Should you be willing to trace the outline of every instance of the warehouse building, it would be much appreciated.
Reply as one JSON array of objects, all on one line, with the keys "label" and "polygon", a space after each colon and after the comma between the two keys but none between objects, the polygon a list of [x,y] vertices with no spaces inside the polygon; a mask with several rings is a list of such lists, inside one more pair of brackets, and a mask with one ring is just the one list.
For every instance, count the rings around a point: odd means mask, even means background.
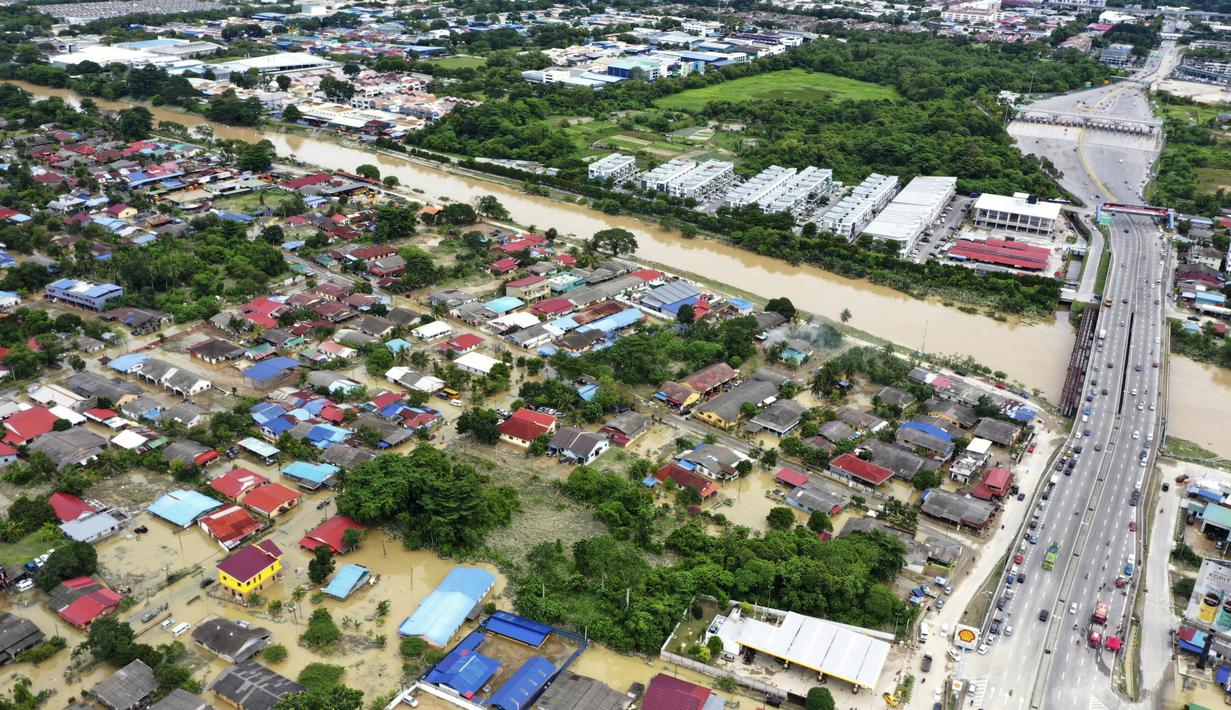
[{"label": "warehouse building", "polygon": [[636,162],[633,156],[617,153],[612,153],[590,164],[588,168],[588,175],[591,180],[600,180],[609,181],[616,185],[634,176],[637,172]]},{"label": "warehouse building", "polygon": [[243,73],[254,68],[262,75],[277,74],[285,74],[327,69],[340,66],[337,62],[318,56],[302,52],[291,52],[260,56],[248,57],[214,65],[215,72],[220,79],[233,73]]},{"label": "warehouse building", "polygon": [[1059,222],[1061,207],[1058,203],[1040,202],[1036,195],[1028,195],[1024,193],[1015,193],[1012,197],[984,193],[978,197],[973,209],[973,222],[978,226],[1049,236]]},{"label": "warehouse building", "polygon": [[822,216],[818,223],[820,230],[852,240],[861,233],[879,211],[889,202],[898,183],[897,176],[887,176],[873,173]]},{"label": "warehouse building", "polygon": [[874,239],[898,244],[900,253],[904,254],[909,251],[930,223],[938,217],[956,193],[956,177],[919,176],[913,179],[863,231]]},{"label": "warehouse building", "polygon": [[960,239],[948,253],[948,258],[957,261],[970,261],[1013,268],[1028,271],[1041,272],[1047,269],[1050,253],[1049,249],[1008,240],[990,238],[985,240]]}]

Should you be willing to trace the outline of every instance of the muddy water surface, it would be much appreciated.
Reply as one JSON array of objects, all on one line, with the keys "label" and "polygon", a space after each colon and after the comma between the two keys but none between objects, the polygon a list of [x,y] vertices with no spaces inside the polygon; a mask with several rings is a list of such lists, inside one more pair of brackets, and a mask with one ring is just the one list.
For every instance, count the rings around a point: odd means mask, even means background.
[{"label": "muddy water surface", "polygon": [[[269,139],[281,154],[326,167],[352,171],[363,162],[377,165],[384,174],[396,175],[405,188],[421,190],[426,198],[470,201],[485,193],[498,196],[518,223],[555,227],[565,234],[588,235],[605,228],[622,227],[637,233],[640,247],[637,255],[680,271],[699,274],[762,297],[788,296],[802,309],[835,319],[845,307],[853,312],[851,324],[877,336],[932,352],[969,354],[977,360],[1053,397],[1058,397],[1073,335],[1062,314],[1049,322],[1030,325],[997,322],[981,316],[967,314],[935,302],[918,300],[868,282],[842,278],[815,268],[793,265],[708,240],[684,238],[640,220],[614,216],[550,199],[527,195],[511,187],[452,174],[390,155],[377,154],[310,136],[265,132],[210,123],[192,115],[152,108],[154,119],[192,126],[209,123],[216,136],[250,141]],[[23,88],[40,97],[56,95],[76,101],[74,93],[23,84]],[[128,104],[94,99],[102,108],[123,108]]]}]

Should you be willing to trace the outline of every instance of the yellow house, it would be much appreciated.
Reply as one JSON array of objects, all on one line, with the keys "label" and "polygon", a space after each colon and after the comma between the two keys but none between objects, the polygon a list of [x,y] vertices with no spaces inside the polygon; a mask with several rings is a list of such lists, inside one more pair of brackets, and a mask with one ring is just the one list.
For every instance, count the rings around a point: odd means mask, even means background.
[{"label": "yellow house", "polygon": [[265,586],[268,582],[277,578],[282,567],[281,560],[283,553],[272,540],[265,540],[245,547],[225,559],[217,565],[219,582],[222,586],[236,595],[246,597]]}]

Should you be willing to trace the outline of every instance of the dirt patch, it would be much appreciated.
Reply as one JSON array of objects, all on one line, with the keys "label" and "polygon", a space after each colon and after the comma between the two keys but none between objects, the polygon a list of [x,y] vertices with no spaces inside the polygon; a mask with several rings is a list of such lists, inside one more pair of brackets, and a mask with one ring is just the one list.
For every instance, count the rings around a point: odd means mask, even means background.
[{"label": "dirt patch", "polygon": [[553,484],[553,480],[564,480],[571,468],[543,458],[527,460],[510,451],[483,449],[481,455],[475,447],[463,443],[454,447],[453,452],[478,470],[487,472],[497,485],[509,485],[517,488],[523,511],[514,516],[510,526],[489,537],[488,546],[501,557],[517,563],[522,562],[530,549],[540,542],[559,540],[569,549],[574,542],[602,534],[605,528],[593,518],[592,513],[567,497]]}]

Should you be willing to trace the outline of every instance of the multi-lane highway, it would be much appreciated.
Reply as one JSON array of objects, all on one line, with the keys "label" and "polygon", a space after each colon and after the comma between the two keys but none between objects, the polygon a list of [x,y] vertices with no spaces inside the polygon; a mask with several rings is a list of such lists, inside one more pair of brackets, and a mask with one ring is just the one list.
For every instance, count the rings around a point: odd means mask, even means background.
[{"label": "multi-lane highway", "polygon": [[[1114,688],[1115,652],[1088,644],[1090,630],[1105,637],[1122,633],[1140,568],[1141,505],[1133,505],[1133,490],[1142,487],[1142,504],[1161,431],[1161,380],[1165,362],[1164,275],[1169,251],[1161,229],[1148,218],[1115,215],[1109,224],[1113,259],[1099,319],[1100,338],[1086,375],[1082,407],[1061,457],[1058,484],[1034,501],[1036,520],[1026,527],[1010,555],[1025,580],[1003,581],[995,596],[1004,600],[992,616],[1002,621],[986,655],[969,654],[962,662],[961,676],[974,684],[973,707],[1082,709],[1121,706]],[[1138,203],[1162,136],[1142,137],[1081,128],[1027,124],[1012,131],[1025,151],[1047,156],[1064,172],[1064,187],[1091,205],[1105,201]],[[1150,113],[1139,83],[1125,83],[1049,99],[1047,109],[1138,119]],[[1173,62],[1169,45],[1138,76],[1147,82]],[[1092,625],[1091,616],[1098,601],[1111,605],[1106,624]],[[1046,549],[1054,541],[1061,547],[1053,570],[1042,569]],[[1115,586],[1130,560],[1133,564],[1131,581],[1121,589]]]}]

